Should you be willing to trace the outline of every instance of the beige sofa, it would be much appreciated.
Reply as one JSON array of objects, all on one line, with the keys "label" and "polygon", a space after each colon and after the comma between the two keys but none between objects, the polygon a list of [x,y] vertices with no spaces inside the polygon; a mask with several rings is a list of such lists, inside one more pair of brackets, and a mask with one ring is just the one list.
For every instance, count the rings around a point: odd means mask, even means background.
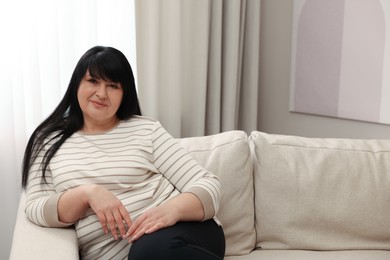
[{"label": "beige sofa", "polygon": [[[227,243],[226,260],[234,260],[265,259],[269,260],[304,259],[344,259],[363,260],[390,259],[390,141],[380,140],[324,139],[292,136],[273,135],[255,131],[249,136],[240,131],[231,131],[215,135],[180,139],[181,143],[199,162],[219,176],[223,180],[221,206],[218,216],[224,227]],[[15,228],[10,260],[23,259],[78,259],[78,253],[76,237],[73,229],[51,229],[34,226],[26,218],[23,210],[24,198],[22,194]]]}]

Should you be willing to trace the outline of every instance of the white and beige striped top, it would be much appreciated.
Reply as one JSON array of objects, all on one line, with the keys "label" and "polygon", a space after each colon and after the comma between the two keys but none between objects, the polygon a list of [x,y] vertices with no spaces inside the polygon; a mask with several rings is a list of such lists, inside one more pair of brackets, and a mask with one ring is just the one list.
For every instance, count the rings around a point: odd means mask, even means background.
[{"label": "white and beige striped top", "polygon": [[[26,214],[31,221],[38,225],[50,227],[64,227],[69,225],[59,221],[57,215],[57,203],[60,196],[66,190],[82,185],[94,183],[102,185],[114,193],[122,202],[134,220],[147,209],[158,205],[182,192],[190,192],[194,194],[201,200],[205,213],[205,219],[214,218],[219,206],[220,186],[219,179],[201,166],[187,154],[174,138],[169,135],[159,122],[145,117],[136,116],[129,120],[120,122],[114,129],[102,134],[88,134],[77,132],[67,139],[50,162],[46,175],[47,183],[43,184],[39,167],[42,157],[38,157],[31,169],[26,192],[27,197],[26,208]],[[115,241],[110,234],[104,234],[99,221],[91,209],[85,216],[74,224],[78,238],[80,253],[83,259],[127,259],[127,254],[130,247],[126,239]]]}]

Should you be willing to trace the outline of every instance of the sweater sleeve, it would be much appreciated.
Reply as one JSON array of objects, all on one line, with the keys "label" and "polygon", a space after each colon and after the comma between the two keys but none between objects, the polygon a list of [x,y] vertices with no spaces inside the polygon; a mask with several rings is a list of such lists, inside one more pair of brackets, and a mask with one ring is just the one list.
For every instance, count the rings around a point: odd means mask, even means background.
[{"label": "sweater sleeve", "polygon": [[202,204],[204,211],[204,221],[215,216],[219,208],[220,192],[220,181],[217,176],[205,169],[187,153],[181,145],[163,128],[159,122],[156,122],[156,127],[152,134],[152,140],[154,163],[160,173],[181,192],[186,192],[191,193],[198,197]]},{"label": "sweater sleeve", "polygon": [[74,223],[63,223],[59,221],[57,207],[59,199],[63,193],[57,193],[55,190],[52,179],[52,174],[49,167],[47,168],[45,176],[46,182],[42,179],[42,171],[41,162],[44,151],[41,152],[36,159],[30,170],[26,190],[26,202],[25,209],[26,215],[30,221],[37,225],[47,227],[67,227],[72,225]]}]

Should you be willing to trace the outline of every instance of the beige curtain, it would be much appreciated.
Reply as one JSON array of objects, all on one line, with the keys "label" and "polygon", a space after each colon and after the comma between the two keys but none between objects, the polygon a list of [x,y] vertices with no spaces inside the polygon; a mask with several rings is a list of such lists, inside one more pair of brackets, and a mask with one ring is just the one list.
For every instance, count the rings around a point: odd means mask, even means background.
[{"label": "beige curtain", "polygon": [[260,0],[135,0],[136,19],[138,88],[142,111],[144,115],[160,120],[163,125],[174,137],[184,137],[206,135],[237,129],[249,132],[257,128],[259,72],[260,26]]}]

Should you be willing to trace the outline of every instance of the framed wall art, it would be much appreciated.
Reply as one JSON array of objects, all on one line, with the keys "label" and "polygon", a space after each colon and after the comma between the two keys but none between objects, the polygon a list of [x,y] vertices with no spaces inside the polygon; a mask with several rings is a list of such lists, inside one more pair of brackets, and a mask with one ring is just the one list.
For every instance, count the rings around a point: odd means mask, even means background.
[{"label": "framed wall art", "polygon": [[380,123],[390,124],[390,0],[294,0],[293,23],[291,77],[290,111]]}]

